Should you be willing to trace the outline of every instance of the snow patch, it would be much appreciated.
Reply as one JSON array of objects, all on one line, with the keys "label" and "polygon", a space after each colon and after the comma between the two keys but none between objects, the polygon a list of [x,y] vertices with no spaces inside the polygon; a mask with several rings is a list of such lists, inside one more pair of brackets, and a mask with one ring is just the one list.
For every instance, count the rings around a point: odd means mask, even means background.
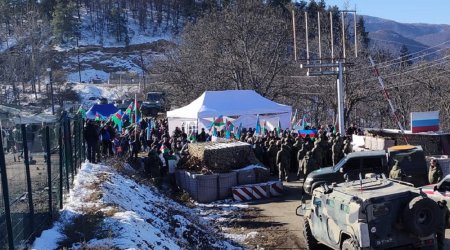
[{"label": "snow patch", "polygon": [[[224,216],[245,206],[238,204],[217,203],[213,204],[198,204],[193,208],[188,208],[159,193],[155,188],[139,184],[132,179],[122,175],[108,166],[84,163],[74,180],[74,184],[60,217],[51,229],[45,231],[34,242],[32,249],[55,249],[59,247],[58,242],[66,237],[63,233],[65,227],[69,225],[74,218],[82,215],[89,211],[101,211],[109,215],[104,218],[100,225],[103,232],[111,232],[106,236],[90,239],[83,247],[91,248],[108,246],[123,249],[185,249],[194,247],[198,248],[231,249],[241,249],[232,242],[225,240],[217,229],[209,225],[219,218],[214,213],[222,214]],[[238,239],[252,237],[247,234],[240,236],[236,234],[230,239]],[[81,242],[72,244],[72,248],[81,248]],[[94,199],[94,193],[99,191],[103,194]]]}]

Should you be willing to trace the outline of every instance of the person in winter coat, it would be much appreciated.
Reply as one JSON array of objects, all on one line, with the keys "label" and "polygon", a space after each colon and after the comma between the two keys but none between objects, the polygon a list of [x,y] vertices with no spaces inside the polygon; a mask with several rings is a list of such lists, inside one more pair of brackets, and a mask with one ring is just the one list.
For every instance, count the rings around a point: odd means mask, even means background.
[{"label": "person in winter coat", "polygon": [[398,180],[402,180],[403,175],[401,167],[398,160],[394,160],[395,164],[393,166],[389,174],[389,178],[392,179]]},{"label": "person in winter coat", "polygon": [[428,179],[430,184],[435,184],[439,182],[443,177],[443,173],[441,168],[439,164],[436,159],[432,159],[430,163],[431,163],[429,169],[428,175]]},{"label": "person in winter coat", "polygon": [[157,152],[155,147],[153,147],[149,152],[147,157],[144,160],[144,170],[146,175],[151,178],[157,178],[161,177],[161,169],[163,165],[163,164]]},{"label": "person in winter coat", "polygon": [[313,156],[313,155],[312,151],[308,151],[303,160],[302,165],[303,173],[305,178],[306,178],[308,174],[315,170],[319,168],[318,165],[318,164]]},{"label": "person in winter coat", "polygon": [[281,181],[286,180],[284,181],[288,181],[288,169],[289,171],[291,157],[290,152],[287,145],[283,144],[282,146],[281,144],[281,149],[278,151],[276,159],[276,163],[278,167],[279,173],[279,180]]},{"label": "person in winter coat", "polygon": [[91,121],[87,120],[86,126],[83,132],[85,141],[86,141],[87,147],[87,160],[92,163],[95,163],[96,150],[99,138],[99,134],[98,134],[96,125]]}]

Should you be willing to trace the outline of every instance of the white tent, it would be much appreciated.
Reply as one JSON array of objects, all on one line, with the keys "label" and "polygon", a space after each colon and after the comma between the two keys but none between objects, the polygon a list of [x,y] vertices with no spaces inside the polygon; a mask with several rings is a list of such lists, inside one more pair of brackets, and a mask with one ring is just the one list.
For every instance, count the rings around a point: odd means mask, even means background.
[{"label": "white tent", "polygon": [[290,106],[279,104],[261,96],[253,90],[227,90],[225,91],[206,91],[198,98],[186,106],[178,109],[167,112],[169,126],[169,130],[172,131],[177,127],[184,128],[186,132],[193,128],[207,128],[213,119],[221,115],[226,119],[232,122],[236,126],[242,125],[247,128],[251,127],[254,128],[256,124],[258,114],[261,125],[265,122],[267,127],[271,130],[276,127],[279,120],[283,129],[289,128],[292,111]]}]

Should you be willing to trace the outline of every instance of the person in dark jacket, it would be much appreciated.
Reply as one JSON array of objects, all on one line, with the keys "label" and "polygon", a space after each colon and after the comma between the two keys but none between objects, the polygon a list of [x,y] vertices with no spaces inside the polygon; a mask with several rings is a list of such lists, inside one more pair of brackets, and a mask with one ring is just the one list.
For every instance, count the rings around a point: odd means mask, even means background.
[{"label": "person in dark jacket", "polygon": [[88,120],[86,124],[86,126],[83,133],[84,133],[84,138],[86,142],[87,146],[87,160],[92,163],[95,163],[96,149],[99,137],[96,126],[92,121]]},{"label": "person in dark jacket", "polygon": [[147,157],[144,161],[144,170],[147,176],[151,178],[157,178],[161,177],[161,169],[163,165],[163,164],[156,150],[156,146],[154,146],[149,152]]}]

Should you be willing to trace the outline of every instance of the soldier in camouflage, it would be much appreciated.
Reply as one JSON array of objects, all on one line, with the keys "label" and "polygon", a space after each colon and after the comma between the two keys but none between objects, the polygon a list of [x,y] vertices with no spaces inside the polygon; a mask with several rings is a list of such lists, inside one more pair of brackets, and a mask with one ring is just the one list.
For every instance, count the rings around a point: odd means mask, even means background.
[{"label": "soldier in camouflage", "polygon": [[287,145],[283,144],[282,146],[281,144],[281,149],[278,151],[276,159],[276,163],[278,167],[279,173],[279,180],[281,181],[286,180],[284,181],[288,181],[288,172],[290,165],[291,155],[290,157],[290,152]]}]

